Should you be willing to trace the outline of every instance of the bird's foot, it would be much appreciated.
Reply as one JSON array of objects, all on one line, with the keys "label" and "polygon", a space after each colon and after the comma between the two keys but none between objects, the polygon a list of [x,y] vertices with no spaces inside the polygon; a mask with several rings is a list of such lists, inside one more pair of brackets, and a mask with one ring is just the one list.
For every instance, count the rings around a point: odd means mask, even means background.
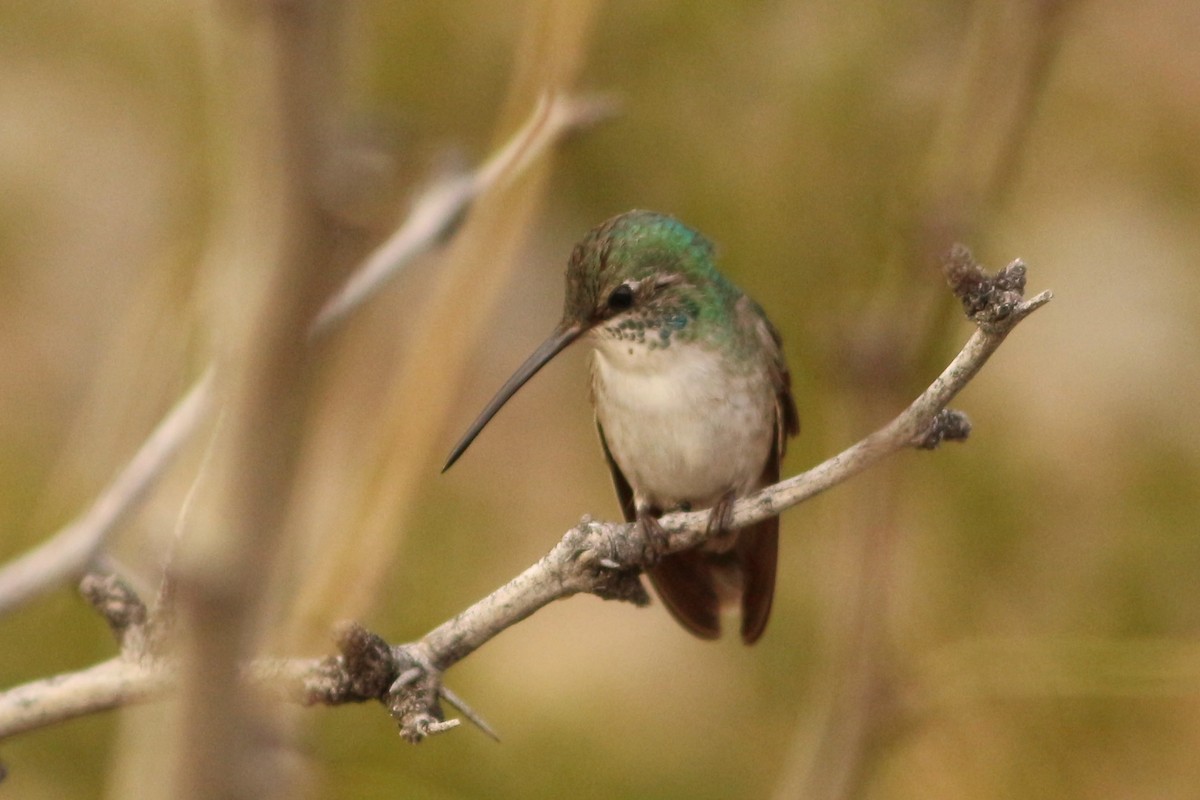
[{"label": "bird's foot", "polygon": [[729,491],[724,494],[712,508],[706,530],[710,546],[717,550],[723,550],[732,545],[734,537],[732,527],[733,506],[736,499],[733,492]]},{"label": "bird's foot", "polygon": [[641,561],[646,568],[658,563],[662,557],[669,553],[669,537],[661,525],[657,517],[647,510],[638,510],[637,523],[642,532],[643,546],[641,554]]}]

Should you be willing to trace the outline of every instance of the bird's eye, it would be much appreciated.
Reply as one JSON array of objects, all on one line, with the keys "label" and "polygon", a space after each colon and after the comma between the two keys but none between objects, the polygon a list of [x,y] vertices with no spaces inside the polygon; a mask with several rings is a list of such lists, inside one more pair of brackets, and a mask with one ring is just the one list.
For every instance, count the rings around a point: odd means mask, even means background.
[{"label": "bird's eye", "polygon": [[634,297],[634,292],[632,287],[628,284],[621,284],[613,290],[609,296],[607,303],[610,310],[616,312],[627,310],[633,305]]}]

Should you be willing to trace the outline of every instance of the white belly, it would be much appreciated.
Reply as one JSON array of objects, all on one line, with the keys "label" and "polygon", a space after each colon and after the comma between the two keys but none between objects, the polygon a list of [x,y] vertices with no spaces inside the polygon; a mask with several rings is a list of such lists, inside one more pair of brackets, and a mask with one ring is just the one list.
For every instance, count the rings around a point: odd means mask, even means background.
[{"label": "white belly", "polygon": [[594,353],[593,388],[596,414],[613,457],[633,489],[637,503],[654,505],[666,512],[686,502],[695,508],[709,507],[730,489],[739,496],[757,487],[775,435],[774,426],[775,402],[769,377],[762,366],[740,365],[742,373],[731,378],[716,355],[700,347],[676,341],[669,349],[652,349],[612,339],[599,339]]}]

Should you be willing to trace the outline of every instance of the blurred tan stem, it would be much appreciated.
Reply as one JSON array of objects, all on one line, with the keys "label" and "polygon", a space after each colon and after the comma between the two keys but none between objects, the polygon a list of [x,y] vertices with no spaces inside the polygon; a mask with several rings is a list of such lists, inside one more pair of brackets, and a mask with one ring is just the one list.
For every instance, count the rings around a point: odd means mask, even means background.
[{"label": "blurred tan stem", "polygon": [[205,518],[182,538],[174,566],[180,637],[180,712],[172,749],[173,779],[157,788],[158,796],[187,799],[203,797],[258,798],[292,794],[274,756],[279,726],[238,677],[239,667],[257,652],[268,575],[286,537],[285,522],[308,397],[307,328],[325,294],[336,226],[317,194],[327,143],[324,137],[334,103],[329,79],[338,61],[333,49],[340,22],[341,4],[303,0],[277,2],[216,3],[211,9],[217,65],[213,89],[216,123],[227,138],[227,205],[215,238],[209,279],[213,282],[212,319],[221,393],[227,418],[216,446]]},{"label": "blurred tan stem", "polygon": [[[480,336],[489,323],[499,295],[518,266],[517,257],[545,188],[549,163],[535,163],[521,179],[479,200],[443,261],[411,328],[416,331],[402,353],[401,366],[387,390],[389,417],[381,420],[361,454],[360,463],[368,464],[357,487],[352,487],[345,503],[358,513],[342,529],[323,531],[325,538],[311,558],[283,647],[289,650],[322,648],[334,621],[363,618],[375,603],[394,564],[416,491],[424,480],[437,474],[433,451]],[[537,0],[530,5],[518,56],[518,64],[498,126],[498,143],[510,136],[545,92],[567,92],[581,68],[596,4],[577,0]]]}]

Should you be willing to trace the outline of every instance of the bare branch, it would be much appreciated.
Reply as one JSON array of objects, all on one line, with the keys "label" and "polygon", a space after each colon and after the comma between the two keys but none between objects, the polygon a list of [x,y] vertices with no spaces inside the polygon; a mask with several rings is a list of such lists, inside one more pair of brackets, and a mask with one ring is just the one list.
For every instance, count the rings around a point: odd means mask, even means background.
[{"label": "bare branch", "polygon": [[155,698],[175,683],[175,673],[160,662],[131,660],[120,656],[83,670],[49,677],[12,688],[0,694],[0,739],[51,725],[70,719],[109,710]]},{"label": "bare branch", "polygon": [[528,120],[497,153],[472,173],[450,175],[436,182],[417,197],[406,220],[395,233],[372,252],[341,289],[319,312],[310,332],[314,336],[322,334],[365,301],[418,255],[443,242],[456,230],[475,199],[494,187],[519,175],[546,150],[566,135],[607,118],[616,111],[612,98],[597,95],[575,98],[559,95],[543,95]]},{"label": "bare branch", "polygon": [[83,573],[102,548],[113,531],[137,509],[185,443],[205,419],[212,406],[213,394],[213,378],[211,368],[191,388],[159,424],[125,467],[85,512],[37,547],[0,568],[0,611],[1,615]]},{"label": "bare branch", "polygon": [[[458,725],[457,720],[444,721],[438,703],[439,694],[464,710],[464,714],[494,739],[496,734],[463,701],[440,684],[440,674],[419,657],[420,647],[406,646],[395,647],[355,623],[343,625],[338,634],[339,655],[320,659],[258,659],[240,671],[241,680],[286,700],[306,705],[336,705],[374,701],[384,702],[399,723],[402,736],[413,742]],[[179,684],[180,670],[176,660],[153,649],[125,648],[120,656],[89,668],[34,681],[0,693],[0,739],[81,717],[156,698]],[[87,591],[100,604],[140,603],[129,589],[98,575]]]}]

